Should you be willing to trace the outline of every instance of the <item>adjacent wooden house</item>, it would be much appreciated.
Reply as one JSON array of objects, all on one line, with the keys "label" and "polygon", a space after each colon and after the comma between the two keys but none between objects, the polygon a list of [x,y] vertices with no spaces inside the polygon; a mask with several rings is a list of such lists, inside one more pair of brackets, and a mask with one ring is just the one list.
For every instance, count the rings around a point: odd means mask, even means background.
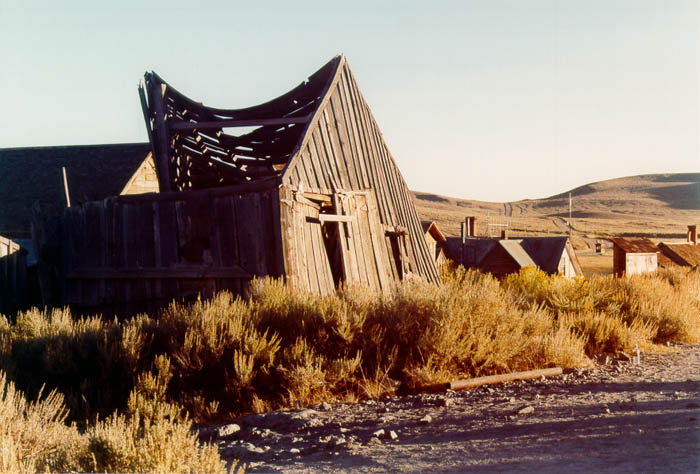
[{"label": "adjacent wooden house", "polygon": [[[31,237],[31,225],[33,208],[40,209],[47,215],[62,213],[67,204],[63,174],[63,168],[67,178],[68,192],[73,204],[87,202],[117,194],[129,194],[159,191],[149,144],[125,144],[31,147],[0,149],[0,210],[0,250],[0,312],[11,314],[18,310],[51,303],[55,298],[41,299],[37,269],[37,252],[43,255],[43,262],[57,263],[59,253],[58,240],[54,236],[43,241],[42,247],[36,250]],[[8,236],[11,240],[3,241]]]},{"label": "adjacent wooden house", "polygon": [[291,286],[319,294],[332,294],[340,284],[365,286],[377,291],[386,290],[402,279],[416,278],[439,283],[438,273],[407,187],[343,56],[337,56],[293,90],[264,104],[237,110],[224,110],[206,106],[181,94],[155,73],[147,73],[140,92],[160,193],[113,197],[64,209],[58,228],[61,252],[59,273],[60,303],[83,307],[121,307],[121,313],[142,310],[144,305],[161,305],[175,299],[209,295],[222,288],[241,294],[253,276],[283,277]]},{"label": "adjacent wooden house", "polygon": [[444,244],[447,256],[458,264],[500,277],[517,272],[522,268],[529,267],[537,267],[549,274],[557,274],[567,277],[574,277],[582,274],[581,267],[573,247],[567,237],[533,237],[510,239],[502,239],[471,237],[464,238],[448,237]]},{"label": "adjacent wooden house", "polygon": [[687,242],[662,242],[658,245],[661,256],[666,258],[659,261],[659,266],[665,267],[676,266],[686,266],[695,267],[700,265],[700,248],[697,241],[697,225],[689,225]]},{"label": "adjacent wooden house", "polygon": [[447,258],[444,252],[442,244],[446,241],[446,237],[438,227],[436,222],[432,221],[422,220],[421,223],[426,241],[430,252],[434,257],[437,268],[439,269],[447,264]]},{"label": "adjacent wooden house", "polygon": [[0,149],[0,203],[0,235],[13,239],[31,239],[31,226],[32,206],[37,202],[46,214],[60,214],[66,206],[62,170],[65,166],[70,197],[73,205],[103,199],[112,195],[158,192],[158,185],[153,160],[150,154],[150,146],[146,143],[129,143],[125,144],[111,144],[10,148]]}]

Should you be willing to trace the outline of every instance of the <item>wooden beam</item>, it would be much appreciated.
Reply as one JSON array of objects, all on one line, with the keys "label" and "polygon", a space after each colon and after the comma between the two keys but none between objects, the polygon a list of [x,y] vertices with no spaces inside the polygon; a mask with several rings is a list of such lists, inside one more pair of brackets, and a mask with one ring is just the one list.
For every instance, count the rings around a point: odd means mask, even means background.
[{"label": "wooden beam", "polygon": [[160,192],[166,192],[173,191],[172,173],[171,164],[169,131],[165,119],[166,109],[165,102],[166,84],[162,84],[152,91],[154,104],[155,120],[155,130],[157,142],[157,146],[158,154],[154,158],[157,170]]},{"label": "wooden beam", "polygon": [[67,175],[65,166],[62,166],[62,176],[65,195],[66,201],[66,207],[70,208],[71,204],[69,190],[67,179]]},{"label": "wooden beam", "polygon": [[561,375],[563,372],[561,367],[542,369],[505,374],[481,377],[465,380],[455,381],[448,383],[448,389],[455,390],[463,390],[473,388],[484,385],[501,383],[510,381],[532,379],[541,377]]},{"label": "wooden beam", "polygon": [[485,385],[501,383],[518,380],[534,379],[535,378],[561,375],[564,371],[559,367],[542,369],[489,376],[479,377],[471,379],[448,382],[419,387],[414,390],[415,393],[434,393],[443,392],[447,390],[465,390],[474,388]]},{"label": "wooden beam", "polygon": [[355,216],[347,215],[325,214],[319,214],[318,218],[311,217],[307,217],[305,221],[313,223],[334,222],[350,222],[355,220]]},{"label": "wooden beam", "polygon": [[298,117],[258,119],[238,120],[226,120],[206,122],[185,122],[187,121],[171,122],[168,127],[172,130],[214,129],[233,127],[268,126],[296,124],[305,124],[310,118],[309,114],[305,116]]},{"label": "wooden beam", "polygon": [[328,195],[318,193],[308,192],[297,192],[297,195],[301,195],[305,198],[314,201],[326,202],[330,203],[332,198]]},{"label": "wooden beam", "polygon": [[252,278],[252,275],[239,266],[221,267],[210,267],[184,266],[173,268],[119,268],[115,269],[105,268],[77,268],[67,274],[66,278],[71,279],[186,279],[235,278],[242,278],[247,279]]}]

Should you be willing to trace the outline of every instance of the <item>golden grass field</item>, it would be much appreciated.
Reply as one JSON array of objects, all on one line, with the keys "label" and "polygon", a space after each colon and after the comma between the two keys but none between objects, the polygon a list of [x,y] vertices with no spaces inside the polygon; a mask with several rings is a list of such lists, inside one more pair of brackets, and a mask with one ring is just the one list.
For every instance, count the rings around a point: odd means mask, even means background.
[{"label": "golden grass field", "polygon": [[[627,237],[647,237],[654,241],[677,241],[685,239],[688,225],[700,223],[700,173],[676,173],[633,176],[591,183],[571,190],[572,202],[572,216],[569,221],[569,191],[543,199],[529,199],[507,203],[485,202],[448,197],[422,192],[413,192],[420,219],[435,221],[445,235],[458,236],[460,231],[460,223],[467,216],[477,216],[476,231],[478,235],[498,237],[502,228],[507,228],[511,237],[565,235],[564,231],[556,227],[552,218],[559,217],[566,219],[579,234],[573,236],[572,242],[576,250],[581,252],[579,258],[586,275],[612,272],[612,252],[610,246],[606,255],[591,255],[583,237],[604,239],[616,236]],[[511,216],[505,214],[509,208]]]}]

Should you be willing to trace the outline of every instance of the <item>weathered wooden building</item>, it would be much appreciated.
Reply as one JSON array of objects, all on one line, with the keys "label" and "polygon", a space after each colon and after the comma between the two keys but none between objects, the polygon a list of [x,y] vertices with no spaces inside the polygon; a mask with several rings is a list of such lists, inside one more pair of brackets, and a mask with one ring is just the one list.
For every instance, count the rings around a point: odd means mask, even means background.
[{"label": "weathered wooden building", "polygon": [[516,272],[525,267],[537,267],[549,274],[556,274],[568,277],[574,277],[582,274],[581,267],[573,247],[568,237],[533,237],[510,239],[504,239],[469,237],[462,238],[448,237],[444,244],[447,256],[458,264],[500,277]]},{"label": "weathered wooden building", "polygon": [[343,56],[337,56],[293,90],[262,105],[236,110],[215,109],[192,100],[175,90],[155,73],[147,73],[140,93],[161,193],[114,197],[65,209],[59,223],[61,250],[60,285],[61,303],[84,307],[127,305],[125,312],[139,310],[139,302],[155,304],[225,289],[240,293],[253,276],[282,276],[291,286],[320,294],[332,294],[339,284],[362,285],[381,292],[407,277],[439,283],[439,277],[407,187]]},{"label": "weathered wooden building", "polygon": [[31,226],[32,206],[38,203],[46,214],[59,214],[67,206],[61,170],[65,167],[70,198],[73,205],[103,199],[109,196],[124,194],[134,194],[159,191],[153,160],[150,154],[150,146],[146,143],[129,143],[125,144],[107,144],[10,148],[0,149],[0,235],[13,239],[31,239]]},{"label": "weathered wooden building", "polygon": [[644,238],[633,239],[616,237],[610,239],[613,243],[613,274],[619,277],[624,275],[629,276],[646,273],[651,273],[656,271],[659,265],[659,258],[666,258],[660,252],[658,246],[648,239]]},{"label": "weathered wooden building", "polygon": [[[37,269],[37,256],[31,236],[32,207],[40,209],[47,215],[62,213],[67,204],[66,188],[73,204],[83,203],[118,194],[130,194],[159,191],[149,144],[124,144],[30,147],[0,149],[0,235],[13,239],[0,245],[0,312],[13,313],[17,310],[53,303],[54,298],[42,298]],[[43,255],[43,262],[56,263],[59,252],[57,236],[51,235],[37,251]],[[64,169],[67,183],[63,183]]]},{"label": "weathered wooden building", "polygon": [[700,265],[700,248],[697,241],[697,225],[688,225],[688,236],[686,242],[661,242],[658,246],[661,256],[666,257],[659,260],[659,266],[664,267],[680,266],[693,267]]},{"label": "weathered wooden building", "polygon": [[430,252],[433,256],[437,267],[439,269],[448,263],[443,247],[443,243],[448,239],[438,227],[436,222],[432,221],[422,220],[421,223],[426,241]]}]

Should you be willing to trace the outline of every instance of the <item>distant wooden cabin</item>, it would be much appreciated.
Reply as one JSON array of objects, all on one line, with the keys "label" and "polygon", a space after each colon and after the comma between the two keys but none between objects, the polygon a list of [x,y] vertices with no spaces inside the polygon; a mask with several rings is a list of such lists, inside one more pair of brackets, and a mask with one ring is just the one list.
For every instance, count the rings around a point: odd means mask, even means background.
[{"label": "distant wooden cabin", "polygon": [[490,273],[497,277],[502,277],[526,267],[537,267],[549,274],[557,274],[567,277],[574,277],[582,274],[581,267],[573,247],[568,237],[534,237],[510,239],[501,239],[470,237],[464,239],[452,237],[448,237],[444,245],[448,257],[467,268],[474,268],[486,273]]},{"label": "distant wooden cabin", "polygon": [[160,306],[172,300],[209,295],[221,289],[241,294],[254,276],[283,277],[293,287],[324,295],[333,293],[340,284],[359,285],[384,292],[402,279],[413,278],[439,283],[438,273],[407,187],[343,56],[337,56],[290,92],[263,104],[235,111],[211,108],[181,94],[156,74],[147,72],[140,93],[161,193],[113,197],[64,209],[59,225],[61,249],[60,303],[83,307],[119,307],[126,313],[142,310],[145,304]]},{"label": "distant wooden cabin", "polygon": [[613,274],[619,277],[625,275],[630,276],[640,274],[655,272],[659,266],[659,261],[661,258],[663,264],[666,262],[665,257],[660,252],[659,247],[648,239],[644,238],[634,238],[610,238],[613,243]]},{"label": "distant wooden cabin", "polygon": [[442,243],[446,241],[446,237],[440,230],[435,222],[433,221],[422,220],[421,223],[426,241],[430,252],[433,256],[437,267],[440,268],[444,266],[447,262],[447,258],[442,247]]}]

